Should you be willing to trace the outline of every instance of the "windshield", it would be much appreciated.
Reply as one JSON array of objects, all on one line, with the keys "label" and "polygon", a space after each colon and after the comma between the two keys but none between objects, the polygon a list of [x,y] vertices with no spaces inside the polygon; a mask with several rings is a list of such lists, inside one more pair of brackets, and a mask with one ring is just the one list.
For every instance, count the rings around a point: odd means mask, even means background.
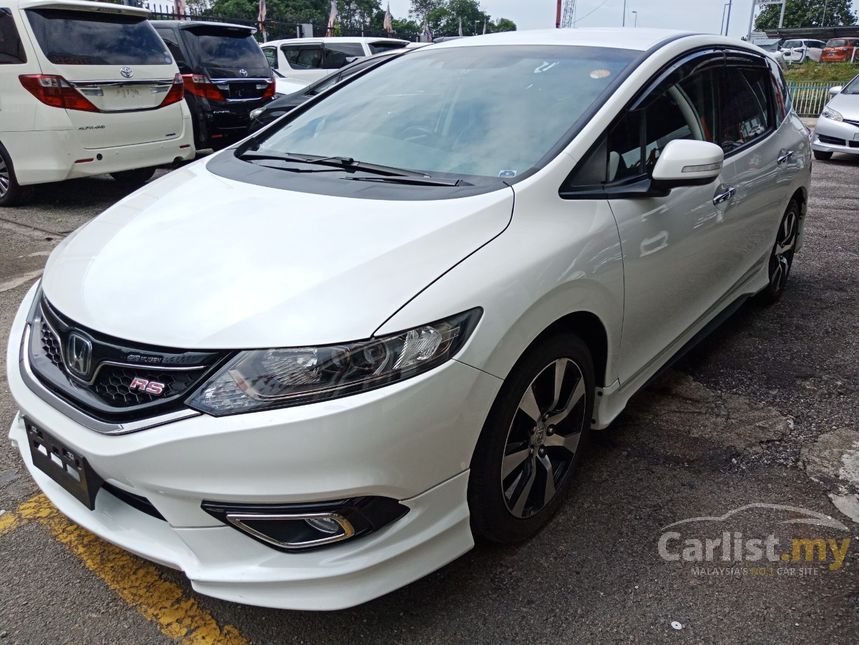
[{"label": "windshield", "polygon": [[[252,77],[267,77],[271,74],[267,59],[257,43],[247,30],[203,27],[204,28],[182,29],[183,37],[192,54],[192,58],[213,78],[245,76]],[[245,70],[246,74],[242,74],[239,70]]]},{"label": "windshield", "polygon": [[264,132],[258,151],[264,154],[295,154],[350,158],[365,162],[419,171],[511,179],[533,168],[555,146],[639,54],[633,51],[604,48],[553,46],[477,46],[417,51],[369,72],[282,126]]},{"label": "windshield", "polygon": [[827,47],[843,47],[848,46],[848,42],[843,39],[832,39],[827,42]]},{"label": "windshield", "polygon": [[844,88],[841,93],[845,94],[854,95],[858,95],[858,77],[855,76]]},{"label": "windshield", "polygon": [[173,61],[162,40],[144,17],[91,11],[73,11],[50,9],[38,9],[27,12],[34,34],[43,52],[50,62],[61,65],[171,65]]}]

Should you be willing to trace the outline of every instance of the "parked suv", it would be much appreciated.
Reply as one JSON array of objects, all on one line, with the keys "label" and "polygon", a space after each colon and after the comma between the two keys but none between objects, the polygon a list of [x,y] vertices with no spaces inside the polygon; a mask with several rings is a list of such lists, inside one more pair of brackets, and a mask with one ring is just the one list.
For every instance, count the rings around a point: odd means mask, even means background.
[{"label": "parked suv", "polygon": [[357,58],[403,48],[409,45],[409,41],[391,38],[347,37],[331,37],[329,38],[306,38],[279,40],[263,43],[262,48],[271,66],[283,75],[286,79],[300,82],[306,85],[322,78]]},{"label": "parked suv", "polygon": [[76,1],[0,0],[0,206],[9,206],[27,199],[32,185],[106,173],[123,182],[142,183],[152,176],[156,166],[194,157],[190,115],[183,101],[183,83],[172,57],[146,18],[146,10],[113,4]]},{"label": "parked suv", "polygon": [[246,135],[249,124],[249,112],[273,98],[275,91],[274,78],[265,57],[253,36],[255,29],[245,26],[220,23],[189,21],[153,21],[153,25],[175,58],[185,83],[185,98],[193,116],[194,140],[197,148],[219,148],[234,142]]},{"label": "parked suv", "polygon": [[781,47],[781,52],[786,63],[793,64],[801,64],[811,60],[816,62],[820,60],[825,44],[823,41],[811,39],[796,39],[785,41]]},{"label": "parked suv", "polygon": [[[482,540],[513,544],[531,538],[554,517],[571,489],[590,430],[606,428],[654,375],[753,295],[772,302],[784,292],[802,240],[812,162],[808,133],[791,107],[780,67],[756,47],[720,36],[621,28],[532,30],[459,39],[409,53],[345,81],[235,146],[162,177],[88,223],[51,253],[42,280],[28,291],[12,323],[6,360],[7,382],[19,409],[9,433],[33,479],[57,508],[95,534],[144,557],[186,572],[196,591],[232,601],[292,609],[340,609],[380,596],[444,566]],[[535,571],[536,603],[551,566]],[[578,528],[569,520],[553,536]]]},{"label": "parked suv", "polygon": [[860,39],[856,38],[835,38],[827,41],[826,45],[822,52],[820,62],[852,62],[857,60],[858,43]]}]

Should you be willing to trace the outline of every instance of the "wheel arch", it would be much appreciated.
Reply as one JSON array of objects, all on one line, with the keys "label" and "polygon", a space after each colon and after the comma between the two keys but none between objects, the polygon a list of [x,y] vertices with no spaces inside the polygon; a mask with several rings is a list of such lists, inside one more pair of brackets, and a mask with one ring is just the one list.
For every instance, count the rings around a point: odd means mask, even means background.
[{"label": "wheel arch", "polygon": [[568,314],[556,320],[543,330],[529,345],[522,354],[524,354],[549,337],[559,334],[575,334],[583,340],[590,350],[594,366],[595,380],[598,387],[606,385],[607,377],[608,348],[609,343],[607,330],[602,320],[595,314],[589,311],[577,311]]}]

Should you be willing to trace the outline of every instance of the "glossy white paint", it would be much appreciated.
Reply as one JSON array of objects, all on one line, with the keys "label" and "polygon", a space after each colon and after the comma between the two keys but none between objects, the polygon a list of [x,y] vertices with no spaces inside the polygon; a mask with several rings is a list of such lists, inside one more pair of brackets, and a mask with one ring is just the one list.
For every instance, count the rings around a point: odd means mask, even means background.
[{"label": "glossy white paint", "polygon": [[[0,64],[0,142],[11,158],[19,185],[29,185],[161,165],[193,158],[195,154],[190,113],[184,101],[157,108],[164,95],[153,93],[151,85],[131,87],[125,91],[107,87],[87,98],[103,112],[68,110],[43,104],[21,85],[18,76],[26,74],[58,74],[71,83],[86,81],[122,81],[119,65],[62,65],[52,63],[41,49],[25,13],[25,9],[38,7],[147,16],[147,10],[120,5],[76,0],[9,0],[3,5],[10,10],[28,62]],[[162,65],[133,65],[134,81],[173,79],[179,71],[174,61],[169,60]]]},{"label": "glossy white paint", "polygon": [[714,179],[718,177],[722,168],[724,153],[720,147],[710,142],[678,139],[669,142],[661,153],[652,173],[653,179],[666,182],[684,181],[688,179]]},{"label": "glossy white paint", "polygon": [[[116,485],[149,498],[169,521],[158,525],[106,499],[90,514],[36,472],[36,480],[65,513],[127,549],[183,569],[200,592],[266,606],[326,609],[356,604],[412,581],[471,548],[465,492],[472,452],[491,404],[515,363],[543,331],[568,316],[570,329],[589,321],[603,328],[608,349],[592,426],[606,427],[631,397],[671,356],[737,298],[757,292],[767,283],[767,260],[781,216],[793,193],[808,189],[810,146],[798,117],[790,114],[768,138],[726,157],[717,177],[706,185],[675,188],[665,196],[563,199],[558,191],[583,155],[653,75],[681,54],[698,47],[725,44],[752,51],[757,49],[715,36],[687,36],[662,45],[637,67],[564,150],[537,172],[508,188],[474,197],[440,201],[390,202],[328,197],[244,184],[210,174],[204,160],[171,174],[124,200],[59,245],[46,267],[43,288],[54,306],[78,323],[124,339],[185,348],[257,348],[342,342],[404,330],[476,307],[484,309],[480,323],[456,359],[415,378],[366,393],[301,407],[216,418],[201,415],[124,436],[103,436],[88,430],[38,398],[23,381],[16,361],[32,290],[15,319],[7,356],[9,386],[22,411],[68,442]],[[372,493],[398,498],[415,510],[377,534],[305,555],[280,554],[221,526],[200,508],[200,501],[311,502]],[[664,41],[672,32],[640,30],[561,30],[497,35],[444,43],[438,47],[541,43],[596,44],[646,50]],[[678,141],[665,164],[722,158],[723,153]],[[16,420],[10,436],[22,444],[22,428]],[[714,202],[729,186],[733,190],[728,199]]]}]

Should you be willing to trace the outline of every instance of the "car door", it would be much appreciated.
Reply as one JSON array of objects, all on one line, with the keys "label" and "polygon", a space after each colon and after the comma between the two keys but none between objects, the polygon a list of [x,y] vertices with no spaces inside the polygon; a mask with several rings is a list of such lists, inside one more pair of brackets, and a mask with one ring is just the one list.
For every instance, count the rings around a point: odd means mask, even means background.
[{"label": "car door", "polygon": [[662,150],[673,139],[697,139],[716,143],[720,76],[725,62],[721,51],[699,52],[670,67],[617,118],[571,181],[583,184],[594,183],[598,167],[603,191],[617,223],[622,248],[624,272],[624,320],[617,372],[623,384],[647,368],[669,347],[705,317],[732,286],[729,276],[737,259],[730,245],[731,236],[727,232],[734,216],[726,179],[722,177],[704,186],[683,186],[662,194],[652,189],[650,174]]},{"label": "car door", "polygon": [[796,138],[776,135],[776,104],[771,71],[764,57],[749,53],[737,51],[727,52],[726,63],[721,82],[721,108],[719,112],[719,142],[725,153],[723,172],[724,180],[732,196],[729,205],[730,216],[726,218],[727,247],[733,258],[728,275],[735,284],[762,266],[771,249],[783,205],[785,179],[791,180],[788,170],[802,155],[792,147]]}]

